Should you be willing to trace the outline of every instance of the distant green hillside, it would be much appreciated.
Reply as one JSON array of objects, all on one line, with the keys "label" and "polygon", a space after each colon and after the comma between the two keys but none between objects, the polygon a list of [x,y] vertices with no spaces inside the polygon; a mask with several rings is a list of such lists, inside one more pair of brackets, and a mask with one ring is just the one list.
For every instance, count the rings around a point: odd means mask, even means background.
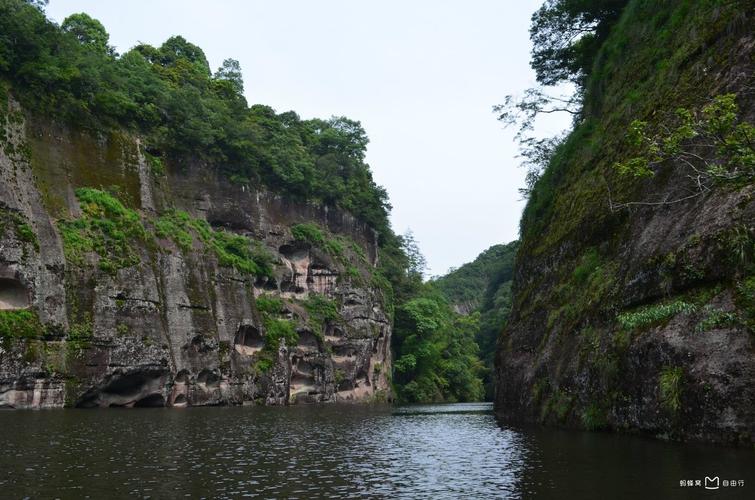
[{"label": "distant green hillside", "polygon": [[517,242],[506,244],[500,244],[492,246],[478,255],[474,261],[465,264],[443,276],[430,281],[436,289],[440,291],[459,313],[468,314],[480,307],[491,276],[499,271],[503,267],[508,269],[510,274],[517,247]]},{"label": "distant green hillside", "polygon": [[503,328],[511,307],[511,283],[513,276],[514,262],[518,247],[518,241],[505,244],[494,245],[481,253],[474,261],[465,264],[444,276],[431,281],[430,285],[443,295],[457,312],[479,318],[475,339],[480,349],[480,357],[489,371],[484,380],[487,398],[492,398],[492,380],[490,374],[492,370],[497,337]]}]

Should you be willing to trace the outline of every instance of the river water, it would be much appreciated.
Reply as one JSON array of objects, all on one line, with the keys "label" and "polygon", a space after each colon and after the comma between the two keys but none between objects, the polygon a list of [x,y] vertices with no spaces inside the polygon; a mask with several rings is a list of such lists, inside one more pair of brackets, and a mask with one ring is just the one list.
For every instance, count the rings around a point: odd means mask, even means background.
[{"label": "river water", "polygon": [[[460,404],[397,407],[384,406],[334,405],[290,407],[248,407],[171,409],[12,411],[0,412],[0,497],[5,498],[146,498],[208,497],[309,498],[557,498],[561,499],[682,498],[755,498],[755,451],[666,443],[638,437],[527,427],[498,427],[489,404]],[[720,476],[719,490],[707,491],[702,487],[680,487],[680,480],[704,480],[705,476]],[[745,480],[744,486],[723,487],[723,480]]]}]

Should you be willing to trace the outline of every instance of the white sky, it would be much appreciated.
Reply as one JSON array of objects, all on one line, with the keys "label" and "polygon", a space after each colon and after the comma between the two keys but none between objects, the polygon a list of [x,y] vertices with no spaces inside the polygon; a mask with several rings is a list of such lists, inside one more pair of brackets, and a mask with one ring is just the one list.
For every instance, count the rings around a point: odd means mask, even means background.
[{"label": "white sky", "polygon": [[[319,0],[215,0],[133,0],[126,2],[94,0],[49,0],[47,15],[59,22],[72,13],[85,12],[101,21],[109,32],[111,44],[122,53],[140,41],[158,46],[171,35],[181,35],[204,50],[214,70],[227,57],[241,61],[248,102],[268,104],[278,111],[294,110],[303,118],[343,115],[360,121],[370,137],[367,158],[377,182],[387,188],[393,208],[392,224],[398,234],[411,227],[429,264],[429,274],[444,274],[448,268],[470,261],[490,245],[516,240],[522,205],[517,189],[523,185],[524,172],[518,165],[512,130],[504,130],[490,109],[508,94],[518,94],[534,84],[534,74],[529,67],[530,45],[528,31],[530,16],[543,0]],[[543,133],[555,132],[569,124],[567,117],[549,116],[541,125]]]}]

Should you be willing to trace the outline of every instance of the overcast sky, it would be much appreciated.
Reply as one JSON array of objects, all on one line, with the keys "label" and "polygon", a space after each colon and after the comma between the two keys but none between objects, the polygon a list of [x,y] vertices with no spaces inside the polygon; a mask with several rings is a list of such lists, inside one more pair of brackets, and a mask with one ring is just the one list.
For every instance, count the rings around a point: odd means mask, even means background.
[{"label": "overcast sky", "polygon": [[[319,0],[215,0],[131,0],[125,3],[96,0],[50,0],[46,13],[59,23],[71,13],[86,12],[104,24],[117,51],[124,52],[140,41],[158,46],[171,35],[180,35],[203,48],[213,68],[217,68],[226,57],[241,61],[248,102],[267,104],[279,111],[294,110],[303,118],[343,115],[360,121],[370,137],[367,158],[377,182],[387,188],[393,208],[391,220],[396,233],[412,229],[429,264],[429,274],[440,274],[471,260],[490,245],[517,239],[522,204],[517,189],[523,185],[524,172],[519,168],[512,130],[504,130],[490,109],[508,94],[517,94],[534,84],[534,75],[528,65],[530,49],[528,30],[530,16],[543,0]],[[567,124],[566,117],[549,117],[541,131],[553,133]]]}]

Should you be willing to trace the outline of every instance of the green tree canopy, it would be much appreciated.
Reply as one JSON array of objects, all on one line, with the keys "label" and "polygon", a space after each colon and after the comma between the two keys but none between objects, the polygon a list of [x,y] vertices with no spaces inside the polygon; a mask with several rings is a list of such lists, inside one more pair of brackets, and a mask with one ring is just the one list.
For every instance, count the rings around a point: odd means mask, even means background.
[{"label": "green tree canopy", "polygon": [[108,44],[109,36],[104,26],[97,20],[84,13],[77,13],[69,16],[62,23],[61,28],[64,32],[72,34],[81,44],[103,53],[109,50]]},{"label": "green tree canopy", "polygon": [[244,91],[244,86],[242,73],[240,63],[234,59],[225,59],[221,67],[216,72],[214,76],[215,80],[219,82],[227,82],[230,88],[235,94],[242,95]]},{"label": "green tree canopy", "polygon": [[47,19],[41,9],[24,0],[0,0],[0,81],[8,82],[14,95],[28,110],[52,116],[71,125],[100,132],[111,128],[124,129],[141,136],[149,152],[169,163],[182,164],[189,157],[225,174],[235,183],[260,185],[301,200],[314,200],[348,211],[379,232],[381,243],[395,242],[388,219],[389,206],[386,191],[375,183],[365,159],[368,137],[360,122],[343,117],[303,120],[293,112],[278,113],[264,105],[248,106],[243,94],[244,86],[240,65],[237,60],[227,59],[213,76],[203,50],[180,36],[172,36],[159,47],[140,43],[120,57],[107,47],[108,35],[102,24],[85,14],[73,14],[59,27]]},{"label": "green tree canopy", "polygon": [[394,323],[393,342],[395,356],[394,379],[399,399],[409,402],[480,401],[484,395],[482,378],[486,370],[479,357],[479,347],[475,340],[479,325],[479,314],[464,317],[454,312],[451,306],[432,284],[422,283],[420,270],[425,260],[412,236],[409,234],[398,238],[405,249],[403,253],[403,275],[394,281],[398,297]]},{"label": "green tree canopy", "polygon": [[548,0],[533,14],[530,30],[530,35],[533,45],[531,65],[536,73],[537,81],[542,84],[548,86],[564,81],[571,81],[579,85],[583,85],[599,49],[607,37],[611,27],[615,24],[628,0]]},{"label": "green tree canopy", "polygon": [[495,245],[482,252],[474,261],[465,264],[443,276],[432,280],[429,284],[458,310],[468,312],[468,322],[464,323],[466,328],[472,328],[474,333],[472,337],[479,347],[479,357],[486,367],[483,378],[487,398],[491,400],[493,385],[492,374],[494,354],[498,337],[503,330],[511,308],[512,298],[511,286],[513,278],[514,266],[518,245],[516,241],[503,245]]}]

